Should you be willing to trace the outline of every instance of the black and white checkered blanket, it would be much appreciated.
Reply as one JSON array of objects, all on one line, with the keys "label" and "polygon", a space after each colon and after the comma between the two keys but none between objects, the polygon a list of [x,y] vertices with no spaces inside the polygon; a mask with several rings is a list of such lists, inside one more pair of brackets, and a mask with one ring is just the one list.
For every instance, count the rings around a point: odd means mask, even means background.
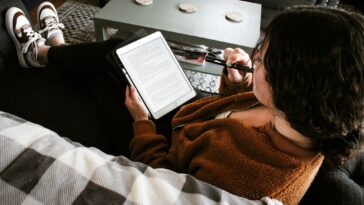
[{"label": "black and white checkered blanket", "polygon": [[94,148],[87,148],[59,136],[50,130],[17,117],[0,111],[0,204],[159,204],[282,204],[265,196],[262,200],[253,201],[233,195],[206,183],[200,181],[188,175],[175,173],[165,169],[153,169],[140,163],[133,162],[122,156],[115,157],[104,153]]}]

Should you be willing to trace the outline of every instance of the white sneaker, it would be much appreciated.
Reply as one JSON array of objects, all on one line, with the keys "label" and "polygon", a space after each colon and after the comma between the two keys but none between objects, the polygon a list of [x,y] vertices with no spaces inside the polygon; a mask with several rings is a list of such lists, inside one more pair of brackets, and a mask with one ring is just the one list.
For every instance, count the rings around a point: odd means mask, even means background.
[{"label": "white sneaker", "polygon": [[15,45],[20,65],[25,68],[34,67],[44,67],[44,65],[40,63],[37,59],[37,48],[43,46],[45,42],[45,38],[42,38],[40,34],[34,31],[29,21],[25,15],[23,11],[15,7],[11,7],[6,11],[5,21],[7,30]]},{"label": "white sneaker", "polygon": [[63,34],[62,29],[64,29],[64,25],[61,23],[59,23],[59,19],[56,8],[55,8],[53,4],[49,2],[43,2],[43,3],[39,5],[37,12],[37,17],[39,26],[41,30],[40,33],[45,33],[45,37],[47,41],[47,44],[53,38],[57,36],[61,37],[62,39],[64,38]]}]

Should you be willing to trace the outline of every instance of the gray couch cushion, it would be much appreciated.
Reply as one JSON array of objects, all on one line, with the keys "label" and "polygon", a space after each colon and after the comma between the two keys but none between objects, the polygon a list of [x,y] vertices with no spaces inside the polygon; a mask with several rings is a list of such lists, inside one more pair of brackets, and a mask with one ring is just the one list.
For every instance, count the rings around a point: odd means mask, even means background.
[{"label": "gray couch cushion", "polygon": [[334,167],[324,163],[320,170],[313,183],[304,197],[300,204],[301,205],[321,204],[354,205],[364,205],[364,150],[362,150],[357,156],[356,158],[349,161],[342,166],[338,166]]},{"label": "gray couch cushion", "polygon": [[326,4],[328,0],[246,0],[248,1],[256,3],[262,4],[262,13],[261,24],[261,28],[266,28],[268,25],[273,19],[276,16],[284,9],[287,7],[297,5],[315,5],[317,4],[322,5],[326,5]]},{"label": "gray couch cushion", "polygon": [[317,0],[261,0],[261,4],[267,7],[274,8],[284,8],[289,6],[298,5],[315,5],[316,1]]},{"label": "gray couch cushion", "polygon": [[281,9],[289,6],[298,5],[314,5],[319,1],[328,1],[326,0],[247,0],[249,1],[257,3],[262,4],[263,7],[267,7],[277,9]]},{"label": "gray couch cushion", "polygon": [[266,28],[268,25],[273,19],[276,16],[283,10],[288,7],[296,5],[311,5],[328,6],[335,7],[339,4],[339,0],[248,0],[248,1],[257,3],[262,4],[262,13],[261,24],[261,28]]}]

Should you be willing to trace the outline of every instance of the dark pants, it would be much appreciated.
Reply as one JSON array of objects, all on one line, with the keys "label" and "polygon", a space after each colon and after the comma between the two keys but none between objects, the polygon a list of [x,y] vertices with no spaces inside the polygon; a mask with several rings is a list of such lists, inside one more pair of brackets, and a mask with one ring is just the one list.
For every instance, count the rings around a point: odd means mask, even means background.
[{"label": "dark pants", "polygon": [[[108,136],[105,140],[109,140],[112,147],[112,154],[120,154],[125,156],[129,156],[129,152],[128,145],[133,135],[132,126],[133,120],[124,103],[126,83],[121,79],[115,78],[113,65],[107,60],[106,55],[122,41],[118,39],[111,39],[101,42],[55,47],[50,48],[48,55],[49,65],[56,68],[75,88],[88,94],[91,98],[96,103],[99,115]],[[156,121],[157,130],[159,134],[162,134],[169,138],[171,133],[171,120],[177,110],[175,110]]]}]

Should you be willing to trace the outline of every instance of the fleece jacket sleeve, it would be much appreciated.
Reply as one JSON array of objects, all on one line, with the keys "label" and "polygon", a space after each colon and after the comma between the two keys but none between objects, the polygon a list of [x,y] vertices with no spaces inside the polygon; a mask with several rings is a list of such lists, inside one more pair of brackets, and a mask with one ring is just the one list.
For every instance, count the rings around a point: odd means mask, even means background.
[{"label": "fleece jacket sleeve", "polygon": [[129,145],[131,153],[131,160],[141,162],[150,166],[154,168],[162,168],[173,169],[173,168],[169,161],[166,157],[168,152],[168,142],[165,136],[157,134],[155,125],[153,121],[149,120],[140,120],[133,123],[134,136]]}]

